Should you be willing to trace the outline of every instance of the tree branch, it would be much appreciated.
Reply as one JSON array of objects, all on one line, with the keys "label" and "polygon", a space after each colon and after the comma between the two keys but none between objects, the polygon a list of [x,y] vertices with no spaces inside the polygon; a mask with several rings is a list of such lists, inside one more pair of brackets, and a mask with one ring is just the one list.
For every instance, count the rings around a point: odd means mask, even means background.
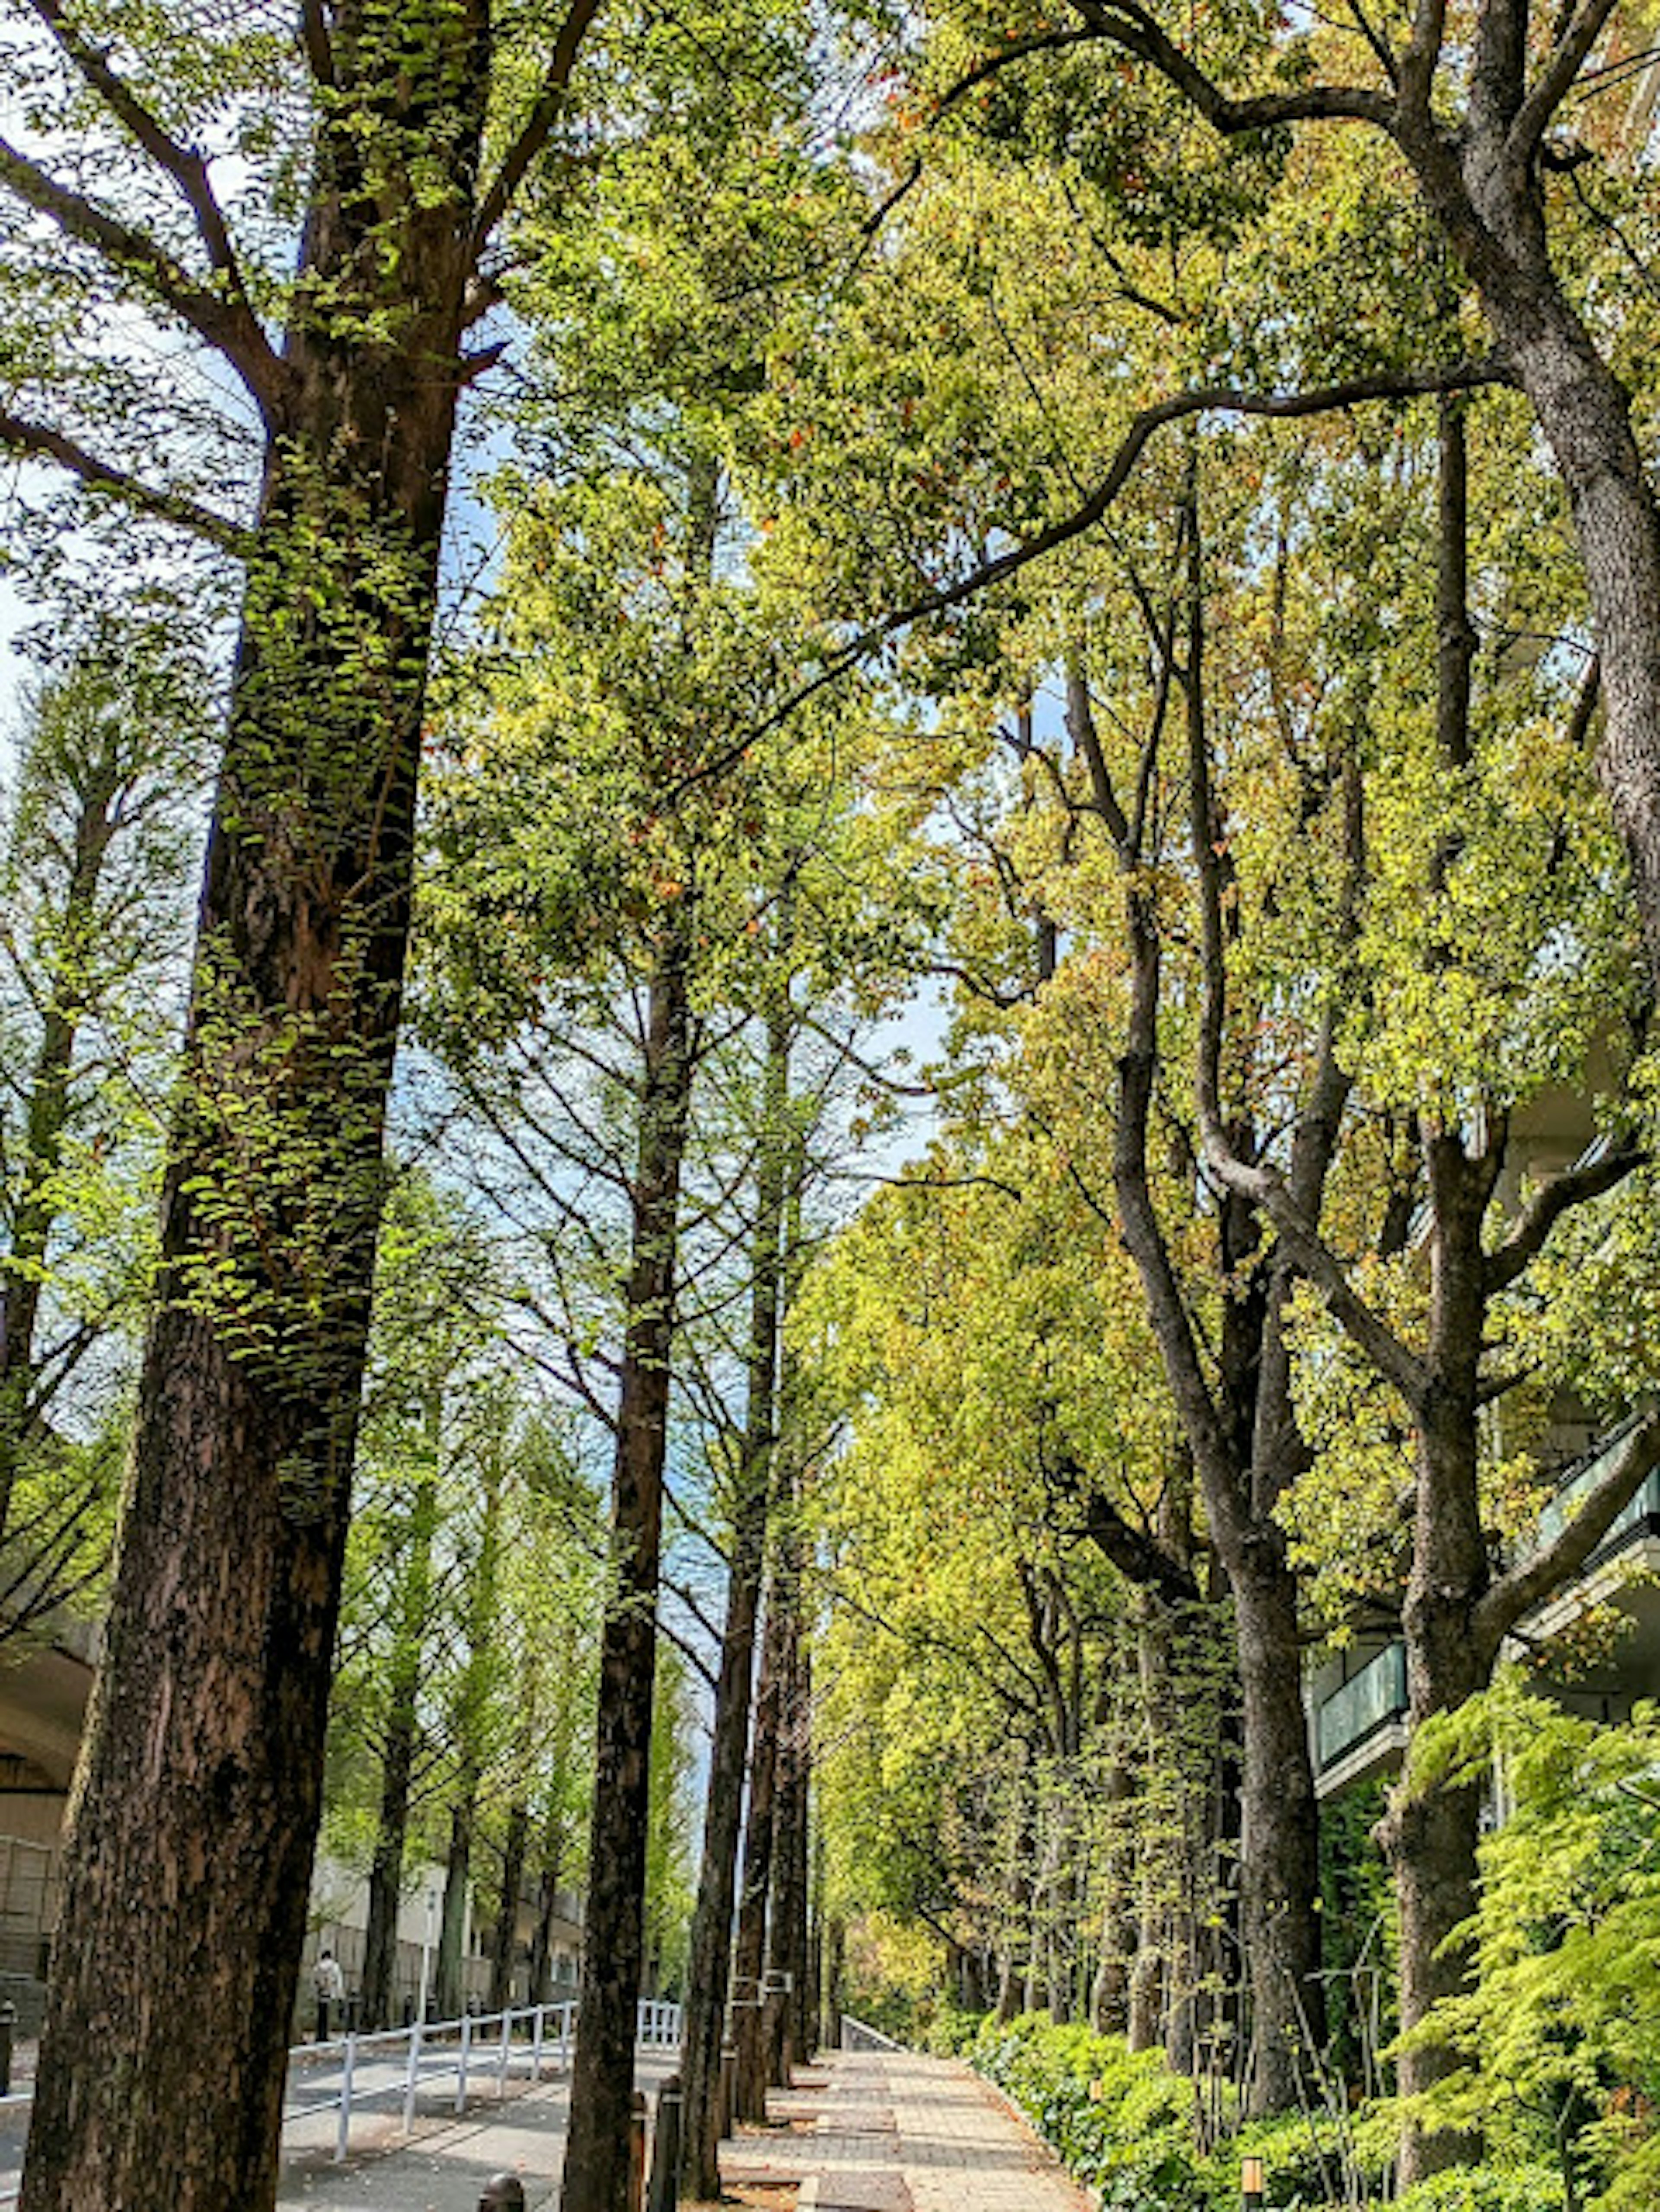
[{"label": "tree branch", "polygon": [[13,453],[52,461],[96,489],[101,490],[142,511],[192,531],[240,559],[247,555],[251,534],[226,518],[186,497],[151,486],[106,463],[62,433],[0,410],[0,447]]},{"label": "tree branch", "polygon": [[1574,85],[1595,42],[1612,15],[1617,0],[1588,0],[1555,47],[1545,70],[1523,102],[1508,134],[1506,151],[1519,162],[1530,159],[1554,115]]},{"label": "tree branch", "polygon": [[1541,1249],[1557,1220],[1570,1209],[1611,1190],[1644,1163],[1645,1155],[1638,1150],[1615,1148],[1593,1160],[1552,1176],[1534,1194],[1509,1234],[1484,1261],[1484,1285],[1489,1297],[1515,1282]]},{"label": "tree branch", "polygon": [[543,86],[520,131],[508,151],[494,179],[483,191],[472,226],[471,246],[473,260],[477,260],[536,159],[547,144],[566,101],[569,81],[584,38],[599,12],[601,0],[573,0],[558,35]]},{"label": "tree branch", "polygon": [[173,312],[230,365],[256,402],[267,425],[279,413],[287,375],[244,297],[225,296],[195,280],[153,237],[112,216],[87,198],[64,185],[8,143],[0,138],[0,184],[51,222],[62,234],[94,250],[114,275],[141,277],[162,305]]},{"label": "tree branch", "polygon": [[1089,1484],[1081,1469],[1069,1468],[1060,1471],[1074,1474],[1085,1499],[1085,1533],[1104,1557],[1130,1582],[1154,1591],[1167,1607],[1199,1603],[1202,1595],[1194,1575],[1144,1530],[1137,1528],[1106,1495]]},{"label": "tree branch", "polygon": [[1388,130],[1393,119],[1393,102],[1383,94],[1361,87],[1314,85],[1295,91],[1236,100],[1222,91],[1135,0],[1073,0],[1079,12],[1098,35],[1151,65],[1220,134],[1232,136],[1309,120],[1358,120]]},{"label": "tree branch", "polygon": [[1523,1559],[1492,1585],[1477,1607],[1474,1632],[1483,1648],[1496,1650],[1502,1638],[1530,1609],[1572,1578],[1585,1565],[1648,1475],[1660,1464],[1660,1412],[1641,1415],[1614,1449],[1605,1473],[1576,1513],[1549,1542]]}]

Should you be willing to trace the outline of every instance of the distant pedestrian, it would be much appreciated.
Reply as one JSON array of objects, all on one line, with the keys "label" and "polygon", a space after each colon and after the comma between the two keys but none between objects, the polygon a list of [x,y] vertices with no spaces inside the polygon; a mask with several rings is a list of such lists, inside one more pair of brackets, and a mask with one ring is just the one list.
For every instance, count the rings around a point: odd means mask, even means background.
[{"label": "distant pedestrian", "polygon": [[344,2002],[344,1984],[342,1968],[330,1949],[325,1948],[319,1952],[313,1971],[313,1976],[316,2002],[316,2040],[320,2044],[329,2039],[331,2009]]}]

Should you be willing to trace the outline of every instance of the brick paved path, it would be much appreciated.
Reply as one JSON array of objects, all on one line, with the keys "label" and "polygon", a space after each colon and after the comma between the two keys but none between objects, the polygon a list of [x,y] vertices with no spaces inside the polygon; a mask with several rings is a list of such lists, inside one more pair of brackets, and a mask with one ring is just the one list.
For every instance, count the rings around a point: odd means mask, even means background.
[{"label": "brick paved path", "polygon": [[1028,2128],[965,2064],[905,2053],[832,2054],[799,2078],[794,2091],[769,2100],[772,2132],[744,2136],[723,2154],[722,2166],[733,2181],[796,2180],[800,2185],[797,2212],[1085,2212],[1087,2201]]}]

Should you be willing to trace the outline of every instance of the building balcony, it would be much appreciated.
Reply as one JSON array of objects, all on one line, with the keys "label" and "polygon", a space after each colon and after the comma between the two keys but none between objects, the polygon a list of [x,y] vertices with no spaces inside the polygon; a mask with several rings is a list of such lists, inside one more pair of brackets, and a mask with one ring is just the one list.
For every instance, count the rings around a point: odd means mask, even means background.
[{"label": "building balcony", "polygon": [[[1612,1680],[1594,1690],[1577,1686],[1558,1692],[1570,1705],[1596,1705],[1612,1718],[1634,1698],[1660,1692],[1660,1590],[1631,1583],[1634,1571],[1660,1571],[1660,1469],[1645,1481],[1575,1580],[1541,1604],[1523,1624],[1528,1644],[1535,1644],[1560,1633],[1591,1606],[1615,1601],[1631,1620],[1631,1632],[1618,1648]],[[1408,1698],[1405,1645],[1395,1640],[1377,1650],[1346,1679],[1334,1682],[1323,1673],[1311,1680],[1309,1699],[1316,1790],[1322,1798],[1398,1766],[1407,1742]],[[1634,1413],[1576,1463],[1541,1515],[1535,1545],[1548,1541],[1566,1523],[1606,1471],[1608,1462],[1639,1416]]]}]

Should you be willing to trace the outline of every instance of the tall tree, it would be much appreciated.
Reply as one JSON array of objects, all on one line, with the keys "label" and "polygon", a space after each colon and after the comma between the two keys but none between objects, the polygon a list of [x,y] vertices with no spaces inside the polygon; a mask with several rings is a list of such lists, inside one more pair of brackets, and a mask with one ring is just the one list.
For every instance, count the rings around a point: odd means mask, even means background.
[{"label": "tall tree", "polygon": [[[493,294],[483,263],[507,208],[569,116],[572,74],[595,11],[591,0],[514,40],[511,76],[497,72],[498,14],[489,6],[303,9],[299,47],[257,33],[183,39],[139,9],[85,20],[53,0],[16,9],[44,154],[0,145],[9,260],[55,299],[43,327],[95,345],[110,297],[197,345],[239,389],[218,429],[252,416],[258,489],[246,523],[214,511],[196,485],[149,471],[156,379],[127,373],[118,344],[72,380],[28,342],[0,424],[6,447],[64,467],[88,486],[200,530],[246,559],[240,637],[201,912],[186,1064],[166,1173],[161,1275],[145,1358],[108,1643],[80,1784],[22,2199],[26,2205],[269,2206],[312,1849],[381,1187],[381,1132],[404,978],[423,701],[457,403],[477,368],[465,334]],[[240,242],[214,169],[224,155],[253,164]],[[161,389],[181,433],[199,388],[184,370]],[[265,238],[283,257],[299,231],[299,271],[286,283],[258,265]],[[502,138],[487,159],[484,131],[499,92]],[[167,458],[187,469],[201,442],[181,434]]]}]

